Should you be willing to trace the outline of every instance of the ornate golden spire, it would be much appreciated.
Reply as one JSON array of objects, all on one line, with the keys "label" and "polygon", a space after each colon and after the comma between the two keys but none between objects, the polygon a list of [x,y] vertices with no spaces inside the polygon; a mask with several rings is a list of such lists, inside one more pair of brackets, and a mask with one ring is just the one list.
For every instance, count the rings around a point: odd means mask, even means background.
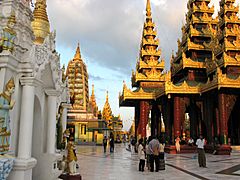
[{"label": "ornate golden spire", "polygon": [[151,5],[150,0],[147,0],[146,11],[146,15],[147,17],[151,17]]},{"label": "ornate golden spire", "polygon": [[98,109],[95,96],[94,89],[94,84],[92,84],[92,92],[89,103],[90,110],[90,112],[91,110],[96,117],[98,113]]},{"label": "ornate golden spire", "polygon": [[102,113],[103,119],[107,121],[113,120],[112,119],[112,111],[110,105],[108,101],[108,92],[107,90],[106,100]]},{"label": "ornate golden spire", "polygon": [[34,12],[33,10],[34,18],[34,19],[32,22],[32,27],[36,40],[35,38],[35,43],[40,44],[42,44],[47,36],[50,34],[50,26],[46,9],[47,5],[46,4],[46,0],[36,0]]},{"label": "ornate golden spire", "polygon": [[78,42],[78,48],[77,46],[76,52],[74,58],[74,60],[81,60],[80,46]]}]

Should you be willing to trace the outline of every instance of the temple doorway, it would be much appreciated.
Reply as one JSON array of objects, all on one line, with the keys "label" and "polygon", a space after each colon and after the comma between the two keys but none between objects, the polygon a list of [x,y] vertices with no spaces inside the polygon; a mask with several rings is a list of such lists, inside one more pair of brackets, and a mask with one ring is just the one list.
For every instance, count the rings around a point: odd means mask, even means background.
[{"label": "temple doorway", "polygon": [[240,107],[240,97],[238,97],[233,109],[230,115],[228,123],[228,134],[231,145],[240,145],[240,111],[239,113]]},{"label": "temple doorway", "polygon": [[[41,112],[42,110],[39,99],[35,94],[34,103],[34,111],[33,128],[32,146],[32,157],[39,160],[43,152],[43,135],[47,133],[45,133],[43,131],[43,123],[42,116]],[[40,163],[38,162],[36,166],[33,169],[33,177],[38,178],[36,177],[41,177],[41,172],[38,170],[39,168]]]}]

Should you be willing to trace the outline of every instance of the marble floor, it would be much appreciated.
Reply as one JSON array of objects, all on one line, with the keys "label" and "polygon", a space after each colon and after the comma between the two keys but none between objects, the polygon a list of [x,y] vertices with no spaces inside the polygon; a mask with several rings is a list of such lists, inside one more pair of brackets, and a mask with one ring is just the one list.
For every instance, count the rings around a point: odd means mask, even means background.
[{"label": "marble floor", "polygon": [[196,159],[195,154],[182,154],[172,155],[166,154],[166,170],[157,172],[149,172],[146,168],[144,172],[138,172],[138,161],[137,154],[131,155],[131,152],[127,151],[124,144],[117,144],[115,148],[115,152],[110,154],[108,149],[107,153],[103,153],[103,148],[100,146],[77,146],[78,162],[80,171],[83,180],[176,180],[192,180],[196,179],[207,180],[234,180],[240,179],[240,151],[235,151],[229,156],[225,155],[217,156],[219,155],[206,154],[207,162],[207,168],[200,168]]}]

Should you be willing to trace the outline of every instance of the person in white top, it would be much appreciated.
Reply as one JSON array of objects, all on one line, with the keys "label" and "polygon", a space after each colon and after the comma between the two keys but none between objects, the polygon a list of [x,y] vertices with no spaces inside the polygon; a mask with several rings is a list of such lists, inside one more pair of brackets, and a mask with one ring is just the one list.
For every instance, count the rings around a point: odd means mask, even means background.
[{"label": "person in white top", "polygon": [[143,138],[139,139],[138,152],[138,156],[140,161],[139,162],[139,171],[143,171],[142,172],[144,171],[145,161],[145,150],[143,144],[143,139],[141,139]]},{"label": "person in white top", "polygon": [[203,167],[206,168],[206,158],[205,154],[204,147],[206,143],[206,142],[202,135],[201,134],[199,140],[198,138],[196,142],[198,154],[198,159],[199,167]]},{"label": "person in white top", "polygon": [[194,144],[194,140],[190,137],[189,141],[188,139],[188,144],[189,146],[193,146]]}]

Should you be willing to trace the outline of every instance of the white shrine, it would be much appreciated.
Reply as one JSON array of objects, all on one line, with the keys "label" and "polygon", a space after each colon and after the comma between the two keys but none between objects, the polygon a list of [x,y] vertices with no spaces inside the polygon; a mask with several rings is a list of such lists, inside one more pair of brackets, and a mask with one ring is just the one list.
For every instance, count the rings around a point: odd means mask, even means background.
[{"label": "white shrine", "polygon": [[36,0],[34,12],[31,10],[29,0],[0,0],[0,94],[4,91],[6,86],[10,79],[13,78],[15,86],[11,99],[15,102],[9,111],[10,117],[10,144],[9,150],[3,157],[7,157],[14,158],[13,167],[7,179],[12,180],[50,180],[57,179],[62,172],[58,169],[58,162],[63,158],[56,150],[56,126],[59,106],[61,105],[63,109],[62,116],[62,122],[63,132],[66,128],[66,122],[68,103],[68,89],[66,83],[63,79],[60,64],[60,58],[55,48],[55,32],[50,32],[49,24],[46,11],[46,0]]}]

